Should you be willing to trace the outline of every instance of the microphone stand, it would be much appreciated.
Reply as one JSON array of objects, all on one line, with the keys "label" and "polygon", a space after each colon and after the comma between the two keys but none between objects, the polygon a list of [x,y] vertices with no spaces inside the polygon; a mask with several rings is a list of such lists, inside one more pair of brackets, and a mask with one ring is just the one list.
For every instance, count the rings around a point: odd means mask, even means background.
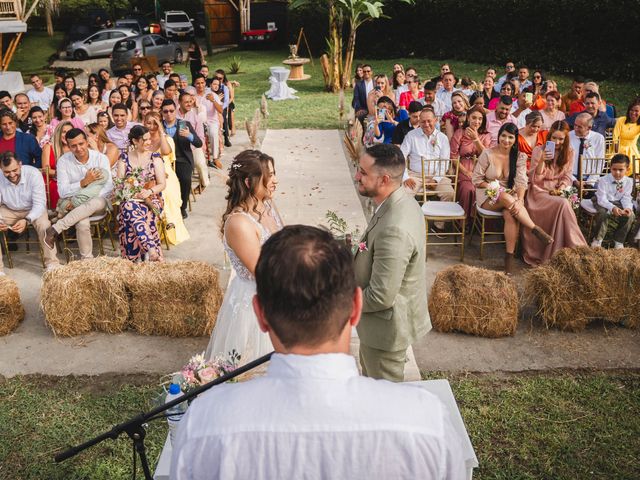
[{"label": "microphone stand", "polygon": [[146,430],[147,422],[168,416],[164,412],[174,406],[194,398],[209,389],[236,377],[256,367],[269,361],[274,351],[238,368],[227,374],[184,394],[178,398],[155,408],[147,412],[143,412],[128,420],[115,426],[110,430],[86,442],[55,455],[54,460],[59,463],[107,439],[117,439],[122,433],[126,433],[133,441],[134,451],[134,465],[133,475],[135,479],[135,453],[139,454],[144,474],[145,480],[153,480],[147,459],[144,441]]}]

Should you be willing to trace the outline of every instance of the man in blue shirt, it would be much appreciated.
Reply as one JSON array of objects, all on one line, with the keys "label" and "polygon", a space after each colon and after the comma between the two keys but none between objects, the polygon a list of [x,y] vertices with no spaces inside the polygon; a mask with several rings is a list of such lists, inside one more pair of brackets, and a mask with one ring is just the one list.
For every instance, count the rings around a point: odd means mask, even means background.
[{"label": "man in blue shirt", "polygon": [[592,130],[604,136],[607,129],[615,127],[616,119],[608,116],[605,111],[599,110],[600,98],[600,94],[593,92],[589,92],[585,97],[585,110],[582,112],[578,112],[573,114],[567,118],[567,122],[573,130],[577,116],[581,113],[586,112],[593,116],[593,123]]},{"label": "man in blue shirt", "polygon": [[33,135],[21,132],[17,128],[18,120],[16,114],[7,109],[3,109],[0,113],[0,153],[7,151],[11,151],[22,164],[32,166],[37,168],[41,168],[41,163],[42,151],[36,139]]}]

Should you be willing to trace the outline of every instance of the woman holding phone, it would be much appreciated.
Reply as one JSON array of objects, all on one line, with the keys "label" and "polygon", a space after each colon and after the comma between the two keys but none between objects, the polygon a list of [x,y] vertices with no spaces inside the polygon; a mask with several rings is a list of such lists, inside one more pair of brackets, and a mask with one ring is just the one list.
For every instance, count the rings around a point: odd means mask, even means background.
[{"label": "woman holding phone", "polygon": [[399,122],[408,118],[408,114],[406,110],[396,110],[396,107],[394,103],[389,97],[383,96],[378,100],[377,104],[378,110],[373,122],[371,122],[373,126],[373,133],[375,138],[371,143],[392,143],[392,139],[394,131]]},{"label": "woman holding phone", "polygon": [[555,239],[553,243],[546,245],[536,240],[531,232],[525,228],[522,233],[522,240],[523,257],[526,263],[533,266],[546,262],[559,249],[587,245],[580,230],[570,201],[564,197],[562,190],[572,186],[573,152],[570,144],[568,123],[561,121],[556,121],[548,132],[548,140],[545,145],[535,146],[532,155],[532,164],[529,173],[529,184],[525,205],[533,222]]},{"label": "woman holding phone", "polygon": [[518,140],[518,146],[519,152],[527,155],[527,169],[530,168],[532,153],[535,147],[544,145],[546,141],[548,132],[542,129],[543,119],[542,114],[538,111],[533,111],[525,116],[525,127],[520,130],[520,134]]}]

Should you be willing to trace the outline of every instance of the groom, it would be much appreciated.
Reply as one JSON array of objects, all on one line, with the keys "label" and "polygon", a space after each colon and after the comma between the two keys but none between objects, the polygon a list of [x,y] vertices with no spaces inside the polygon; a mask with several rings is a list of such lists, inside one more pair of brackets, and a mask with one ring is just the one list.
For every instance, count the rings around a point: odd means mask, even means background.
[{"label": "groom", "polygon": [[391,144],[379,144],[367,149],[361,157],[355,177],[359,193],[373,200],[376,210],[361,241],[365,243],[357,252],[354,260],[357,283],[363,290],[363,307],[361,319],[357,329],[360,340],[360,358],[363,374],[370,377],[398,382],[403,381],[407,348],[418,338],[427,333],[431,328],[427,305],[425,266],[425,220],[419,205],[402,187],[405,159],[399,147]]}]

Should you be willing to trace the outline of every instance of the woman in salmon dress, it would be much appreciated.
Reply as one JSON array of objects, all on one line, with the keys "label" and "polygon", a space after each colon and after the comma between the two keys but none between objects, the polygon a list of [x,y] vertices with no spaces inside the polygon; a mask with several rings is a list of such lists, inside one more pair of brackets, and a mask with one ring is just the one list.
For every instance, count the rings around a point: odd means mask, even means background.
[{"label": "woman in salmon dress", "polygon": [[456,199],[465,211],[467,218],[467,228],[471,228],[475,210],[475,186],[472,181],[473,170],[478,157],[485,149],[490,147],[491,136],[486,129],[486,117],[483,106],[475,104],[467,113],[466,119],[462,127],[454,132],[450,145],[450,157],[454,163],[460,161],[457,188]]},{"label": "woman in salmon dress", "polygon": [[570,201],[561,195],[561,190],[572,185],[573,151],[570,145],[568,124],[563,121],[554,123],[547,137],[556,145],[554,154],[547,153],[544,147],[539,146],[534,149],[532,156],[532,164],[529,173],[529,185],[525,203],[526,208],[533,222],[553,237],[554,242],[548,245],[537,242],[530,231],[525,229],[522,233],[522,241],[523,257],[526,263],[533,266],[541,264],[550,259],[554,253],[561,249],[587,245],[578,225],[577,220]]},{"label": "woman in salmon dress", "polygon": [[527,170],[531,169],[531,158],[533,150],[537,147],[545,144],[548,132],[546,130],[542,130],[543,120],[542,114],[538,111],[533,111],[525,116],[525,127],[520,130],[520,134],[518,140],[518,148],[519,152],[527,155]]}]

